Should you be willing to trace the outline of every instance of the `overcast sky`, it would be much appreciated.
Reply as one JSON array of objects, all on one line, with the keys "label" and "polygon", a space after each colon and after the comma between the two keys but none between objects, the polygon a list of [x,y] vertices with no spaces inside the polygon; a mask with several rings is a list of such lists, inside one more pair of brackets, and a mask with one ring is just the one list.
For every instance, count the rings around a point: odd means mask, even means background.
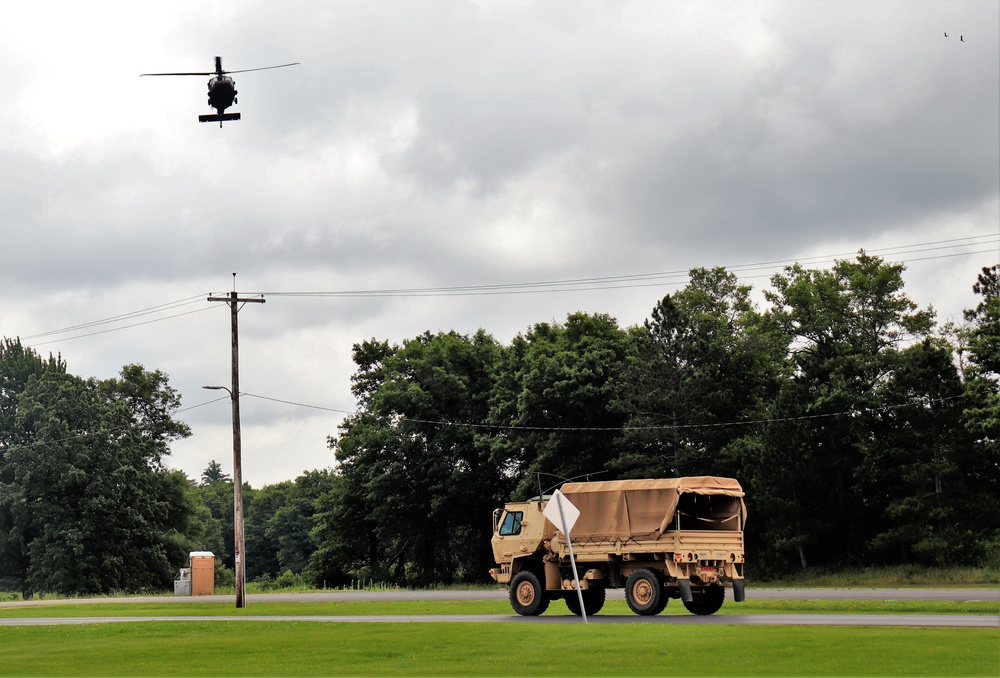
[{"label": "overcast sky", "polygon": [[[826,268],[862,248],[906,265],[907,292],[920,306],[934,305],[941,321],[960,320],[980,268],[1000,262],[1000,1],[788,2],[379,1],[339,2],[18,2],[0,0],[0,336],[20,338],[44,355],[60,353],[77,376],[109,378],[130,362],[165,371],[180,392],[194,436],[175,445],[170,463],[195,479],[213,458],[232,473],[230,403],[202,385],[230,384],[229,307],[205,299],[232,290],[266,297],[240,312],[241,392],[242,413],[244,478],[256,488],[335,463],[326,442],[353,402],[351,344],[371,338],[399,343],[422,332],[486,330],[504,344],[537,322],[563,321],[572,311],[610,313],[623,327],[642,323],[660,297],[687,284],[683,272],[694,266],[729,266],[759,291],[786,262]],[[215,54],[233,71],[301,61],[291,68],[236,75],[241,122],[205,125],[207,77],[139,78],[141,72],[213,70]],[[349,297],[315,293],[479,287],[466,293]],[[584,280],[561,286],[502,286]]]}]

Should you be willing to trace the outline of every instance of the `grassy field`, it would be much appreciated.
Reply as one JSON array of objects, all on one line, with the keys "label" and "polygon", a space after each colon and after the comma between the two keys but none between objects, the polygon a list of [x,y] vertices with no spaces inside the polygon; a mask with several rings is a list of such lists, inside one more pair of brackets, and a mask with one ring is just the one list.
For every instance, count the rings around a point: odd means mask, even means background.
[{"label": "grassy field", "polygon": [[[513,623],[343,623],[231,621],[150,621],[141,623],[64,626],[0,627],[0,675],[504,675],[709,675],[996,676],[1000,670],[1000,629],[980,629],[741,626],[685,626],[654,624],[556,626]],[[506,601],[406,601],[371,603],[350,602],[318,603],[256,602],[239,611],[230,603],[109,603],[52,605],[0,609],[0,618],[53,616],[290,615],[512,614]],[[753,601],[740,605],[726,603],[723,613],[845,612],[864,613],[999,614],[997,603],[810,601]],[[630,614],[622,601],[609,601],[602,614]],[[555,602],[547,614],[565,614],[565,606]],[[687,614],[680,605],[670,605],[668,613]]]},{"label": "grassy field", "polygon": [[368,624],[276,622],[152,622],[50,627],[12,627],[0,629],[0,673],[7,675],[357,675],[459,675],[498,676],[573,675],[826,676],[996,676],[1000,665],[1000,631],[990,629],[858,628],[830,627],[698,627],[649,624],[545,626],[508,623],[388,623]]},{"label": "grassy field", "polygon": [[969,567],[931,568],[910,565],[904,566],[861,568],[843,568],[827,570],[822,568],[809,568],[772,581],[756,581],[752,579],[754,587],[796,587],[819,588],[825,587],[844,588],[885,588],[902,587],[957,588],[968,587],[991,588],[1000,586],[1000,568],[973,568]]}]

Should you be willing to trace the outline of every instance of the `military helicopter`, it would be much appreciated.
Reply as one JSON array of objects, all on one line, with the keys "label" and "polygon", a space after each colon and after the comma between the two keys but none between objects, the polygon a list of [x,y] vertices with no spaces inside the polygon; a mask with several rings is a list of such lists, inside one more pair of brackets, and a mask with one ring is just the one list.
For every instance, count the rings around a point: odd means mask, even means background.
[{"label": "military helicopter", "polygon": [[222,69],[222,60],[221,56],[215,56],[215,72],[144,73],[139,76],[212,76],[208,82],[208,104],[218,112],[214,114],[198,115],[200,122],[219,122],[221,128],[224,121],[237,121],[241,119],[241,113],[224,113],[226,109],[237,103],[235,81],[227,74],[266,70],[291,66],[300,64],[296,62],[268,67],[228,71]]}]

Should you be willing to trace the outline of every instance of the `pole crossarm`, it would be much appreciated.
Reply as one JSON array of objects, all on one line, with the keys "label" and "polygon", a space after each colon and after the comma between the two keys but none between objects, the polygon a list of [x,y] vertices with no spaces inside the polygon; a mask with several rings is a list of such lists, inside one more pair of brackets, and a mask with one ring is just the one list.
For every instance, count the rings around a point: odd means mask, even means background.
[{"label": "pole crossarm", "polygon": [[248,303],[264,303],[267,301],[262,297],[245,297],[239,298],[234,291],[230,296],[222,297],[217,297],[211,296],[207,298],[207,301],[212,302],[225,302]]}]

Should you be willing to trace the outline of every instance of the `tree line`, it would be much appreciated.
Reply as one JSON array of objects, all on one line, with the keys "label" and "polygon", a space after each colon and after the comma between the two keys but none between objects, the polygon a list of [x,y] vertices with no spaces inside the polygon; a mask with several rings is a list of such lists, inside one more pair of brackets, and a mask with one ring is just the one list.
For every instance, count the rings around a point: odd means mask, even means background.
[{"label": "tree line", "polygon": [[[571,477],[602,479],[710,475],[738,477],[748,494],[748,570],[762,577],[805,567],[899,564],[1000,566],[1000,265],[983,269],[972,287],[979,301],[960,326],[938,325],[932,309],[921,309],[905,293],[901,266],[864,253],[823,270],[793,265],[772,277],[762,310],[751,299],[752,289],[723,268],[693,269],[687,286],[660,299],[643,325],[623,328],[608,314],[573,313],[562,323],[536,323],[505,346],[486,333],[427,332],[398,344],[372,339],[354,344],[352,388],[359,407],[328,440],[337,465],[257,490],[245,486],[247,577],[265,582],[291,577],[323,587],[367,579],[410,586],[487,581],[492,510],[509,500],[530,498]],[[188,550],[211,550],[232,567],[232,483],[214,461],[196,482],[164,465],[170,442],[191,433],[174,415],[180,401],[162,373],[128,365],[116,379],[97,381],[70,376],[61,358],[43,359],[14,340],[0,346],[0,588],[85,593],[168,588]]]}]

